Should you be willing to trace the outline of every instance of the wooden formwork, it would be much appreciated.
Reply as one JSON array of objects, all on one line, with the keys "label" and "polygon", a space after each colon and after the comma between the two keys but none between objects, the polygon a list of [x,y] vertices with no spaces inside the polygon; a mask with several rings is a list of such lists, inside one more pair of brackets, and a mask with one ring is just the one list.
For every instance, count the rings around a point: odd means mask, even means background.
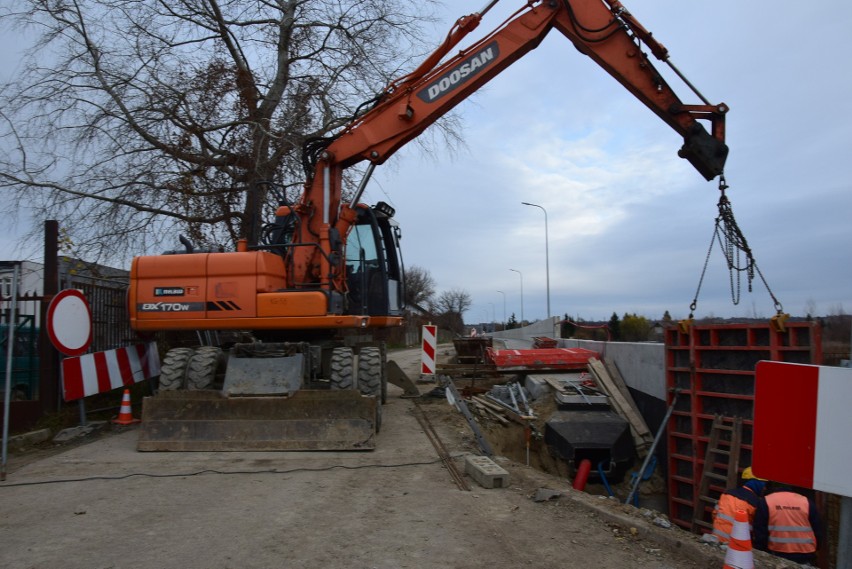
[{"label": "wooden formwork", "polygon": [[[692,529],[694,517],[703,517],[699,509],[699,490],[711,428],[715,416],[742,418],[742,441],[739,460],[741,468],[751,464],[755,364],[763,360],[819,365],[822,361],[821,332],[819,326],[811,322],[788,322],[782,331],[776,330],[769,321],[738,324],[693,324],[686,333],[678,327],[668,328],[665,334],[666,375],[669,405],[676,388],[680,394],[667,426],[669,515],[673,522],[686,529]],[[715,486],[710,489],[716,496],[726,489]],[[704,515],[709,519],[709,507]]]}]

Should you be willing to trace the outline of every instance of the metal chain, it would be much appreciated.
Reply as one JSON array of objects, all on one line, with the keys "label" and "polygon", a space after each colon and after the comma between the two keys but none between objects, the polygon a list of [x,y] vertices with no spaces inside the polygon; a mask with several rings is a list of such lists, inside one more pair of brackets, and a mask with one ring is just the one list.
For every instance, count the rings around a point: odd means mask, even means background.
[{"label": "metal chain", "polygon": [[[735,220],[730,202],[724,193],[728,187],[723,174],[718,185],[721,195],[718,204],[719,214],[715,221],[715,226],[699,281],[695,296],[690,306],[690,314],[688,318],[692,319],[697,305],[698,298],[714,244],[718,242],[727,263],[732,301],[734,305],[738,305],[741,298],[741,277],[743,272],[747,274],[748,291],[753,292],[752,282],[756,272],[769,293],[774,303],[774,307],[779,315],[783,312],[783,308],[768,284],[764,276],[760,270],[743,234]],[[746,257],[745,265],[742,264],[741,253]]]}]

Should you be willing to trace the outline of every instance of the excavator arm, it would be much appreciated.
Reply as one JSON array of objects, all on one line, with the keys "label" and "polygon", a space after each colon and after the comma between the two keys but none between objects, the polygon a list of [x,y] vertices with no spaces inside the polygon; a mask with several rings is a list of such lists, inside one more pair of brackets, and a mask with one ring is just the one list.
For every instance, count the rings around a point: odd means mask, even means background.
[{"label": "excavator arm", "polygon": [[[373,165],[381,164],[450,110],[537,46],[554,28],[570,40],[578,50],[597,63],[684,139],[679,155],[688,160],[708,181],[722,173],[728,150],[725,144],[724,116],[728,109],[725,104],[711,105],[702,98],[703,104],[685,105],[653,65],[642,47],[646,46],[658,60],[668,61],[668,51],[616,0],[547,0],[529,2],[497,29],[443,63],[438,63],[481,21],[481,14],[473,14],[459,19],[443,44],[413,72],[388,86],[373,107],[354,120],[316,153],[313,175],[306,183],[305,192],[294,209],[301,219],[295,242],[318,242],[319,248],[303,247],[294,249],[290,284],[319,283],[338,289],[344,286],[343,277],[333,264],[335,242],[346,236],[355,218],[354,207],[360,195],[349,204],[341,204],[343,170],[366,160]],[[709,122],[710,132],[699,121]]]}]

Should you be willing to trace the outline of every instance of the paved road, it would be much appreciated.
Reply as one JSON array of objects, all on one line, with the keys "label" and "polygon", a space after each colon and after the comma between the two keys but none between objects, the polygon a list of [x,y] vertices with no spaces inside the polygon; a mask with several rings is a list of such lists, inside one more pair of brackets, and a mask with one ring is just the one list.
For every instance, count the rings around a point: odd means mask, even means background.
[{"label": "paved road", "polygon": [[[510,473],[510,488],[484,490],[468,478],[472,491],[461,490],[453,481],[414,416],[414,401],[397,397],[402,392],[392,387],[376,451],[359,453],[272,452],[139,453],[134,450],[138,432],[134,428],[22,465],[11,462],[8,480],[0,486],[0,568],[132,569],[213,568],[461,568],[594,566],[601,568],[674,568],[719,565],[717,559],[702,563],[654,540],[649,524],[617,523],[571,496],[544,502],[531,500],[537,488],[548,487],[571,493],[564,483],[520,465],[502,462]],[[474,451],[464,422],[440,420],[435,426],[462,471],[464,454]],[[444,409],[442,401],[423,404],[426,411]]]}]

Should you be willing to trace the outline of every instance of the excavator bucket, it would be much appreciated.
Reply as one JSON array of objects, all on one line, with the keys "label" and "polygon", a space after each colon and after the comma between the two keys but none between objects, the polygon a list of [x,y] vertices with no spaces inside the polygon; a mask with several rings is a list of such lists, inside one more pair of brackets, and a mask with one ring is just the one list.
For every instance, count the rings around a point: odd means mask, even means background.
[{"label": "excavator bucket", "polygon": [[376,397],[364,396],[354,390],[301,390],[289,396],[229,397],[218,391],[164,391],[143,400],[142,423],[137,447],[138,451],[219,451],[370,450],[375,449],[377,408]]}]

